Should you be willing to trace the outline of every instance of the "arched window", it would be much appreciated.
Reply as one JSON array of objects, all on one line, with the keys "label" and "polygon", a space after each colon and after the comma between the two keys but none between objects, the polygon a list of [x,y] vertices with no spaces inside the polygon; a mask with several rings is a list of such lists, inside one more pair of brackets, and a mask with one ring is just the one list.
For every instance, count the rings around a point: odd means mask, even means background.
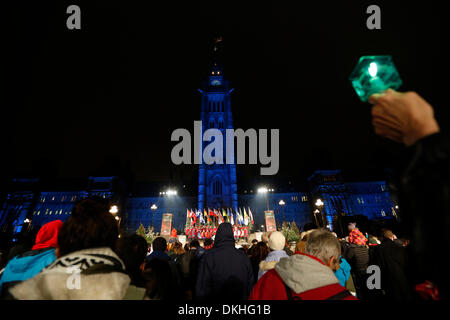
[{"label": "arched window", "polygon": [[209,112],[211,112],[211,101],[208,102],[209,108]]},{"label": "arched window", "polygon": [[221,112],[224,112],[224,103],[225,102],[221,101]]}]

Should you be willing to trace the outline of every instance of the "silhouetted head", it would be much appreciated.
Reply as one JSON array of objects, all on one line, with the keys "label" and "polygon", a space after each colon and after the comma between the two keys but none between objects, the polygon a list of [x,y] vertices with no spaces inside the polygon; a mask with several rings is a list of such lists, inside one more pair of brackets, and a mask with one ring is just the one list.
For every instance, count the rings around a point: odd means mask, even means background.
[{"label": "silhouetted head", "polygon": [[114,217],[109,211],[111,205],[110,201],[101,197],[95,196],[78,201],[75,205],[70,216],[63,225],[58,236],[58,247],[60,256],[84,249],[100,247],[107,247],[114,249],[119,234],[117,222]]},{"label": "silhouetted head", "polygon": [[161,237],[157,237],[153,242],[152,245],[153,251],[161,251],[165,252],[167,249],[167,242],[165,238]]},{"label": "silhouetted head", "polygon": [[234,237],[232,225],[229,223],[223,223],[221,224],[220,224],[215,236],[215,242],[214,247],[222,246],[223,245],[230,245],[234,247],[235,242]]}]

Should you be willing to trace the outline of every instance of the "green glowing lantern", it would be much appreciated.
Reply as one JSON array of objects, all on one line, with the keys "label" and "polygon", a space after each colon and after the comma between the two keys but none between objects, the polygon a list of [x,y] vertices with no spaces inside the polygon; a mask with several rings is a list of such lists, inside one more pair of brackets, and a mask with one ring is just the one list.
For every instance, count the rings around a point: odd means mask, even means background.
[{"label": "green glowing lantern", "polygon": [[366,102],[371,95],[375,93],[380,93],[390,88],[396,90],[402,85],[402,81],[394,64],[391,56],[384,55],[386,56],[364,56],[360,58],[358,63],[354,69],[350,76],[350,80],[355,90],[361,101]]}]

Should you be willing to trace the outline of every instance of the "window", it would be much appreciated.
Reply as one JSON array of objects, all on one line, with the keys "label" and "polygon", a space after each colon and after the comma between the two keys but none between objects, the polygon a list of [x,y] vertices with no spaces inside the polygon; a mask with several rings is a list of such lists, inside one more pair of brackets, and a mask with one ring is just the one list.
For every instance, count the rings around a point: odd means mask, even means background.
[{"label": "window", "polygon": [[209,112],[211,112],[211,101],[208,102]]},{"label": "window", "polygon": [[308,201],[308,197],[306,196],[302,196],[302,202],[304,202]]},{"label": "window", "polygon": [[222,193],[222,185],[221,181],[217,180],[213,182],[213,194],[216,195],[221,195]]}]

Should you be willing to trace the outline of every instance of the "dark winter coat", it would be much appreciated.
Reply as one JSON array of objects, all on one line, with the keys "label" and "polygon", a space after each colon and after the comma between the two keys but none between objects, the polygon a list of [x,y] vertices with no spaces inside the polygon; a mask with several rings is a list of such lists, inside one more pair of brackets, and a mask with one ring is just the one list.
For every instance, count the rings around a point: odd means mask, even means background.
[{"label": "dark winter coat", "polygon": [[443,252],[447,252],[450,245],[450,239],[449,235],[450,225],[450,133],[442,131],[440,133],[434,134],[422,139],[407,149],[408,153],[401,164],[401,175],[397,175],[397,186],[399,186],[399,205],[401,210],[399,214],[402,225],[406,227],[404,231],[411,239],[411,247],[410,264],[414,269],[415,284],[428,280],[435,282],[438,286],[441,295],[450,300],[450,274],[446,262],[433,263],[437,257],[441,257]]},{"label": "dark winter coat", "polygon": [[201,258],[196,285],[196,296],[200,299],[205,299],[217,301],[230,300],[246,300],[253,286],[254,278],[250,261],[247,255],[242,251],[235,248],[235,243],[232,226],[229,222],[220,224],[215,237],[214,247],[206,252]]},{"label": "dark winter coat", "polygon": [[348,261],[352,268],[355,272],[366,273],[367,268],[369,263],[369,251],[367,247],[359,245],[354,244],[350,244],[346,249],[344,258]]},{"label": "dark winter coat", "polygon": [[179,269],[182,281],[182,286],[185,291],[194,291],[198,272],[198,266],[200,258],[199,259],[198,253],[196,248],[192,248],[191,250],[184,253],[177,261],[178,269]]},{"label": "dark winter coat", "polygon": [[375,248],[373,260],[374,264],[380,267],[381,275],[381,289],[384,291],[386,300],[412,300],[413,288],[408,279],[406,273],[408,266],[407,254],[405,248],[399,246],[391,240],[387,239]]}]

